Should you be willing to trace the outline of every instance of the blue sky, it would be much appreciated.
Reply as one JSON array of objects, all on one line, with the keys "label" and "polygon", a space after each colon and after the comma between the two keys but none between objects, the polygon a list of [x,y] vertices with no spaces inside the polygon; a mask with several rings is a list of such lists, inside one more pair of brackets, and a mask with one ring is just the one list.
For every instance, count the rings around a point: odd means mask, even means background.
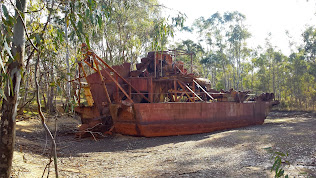
[{"label": "blue sky", "polygon": [[[173,16],[178,10],[186,14],[188,18],[185,25],[191,25],[193,21],[201,16],[208,18],[217,11],[221,13],[228,11],[238,11],[245,15],[246,15],[246,24],[252,36],[247,42],[250,47],[255,47],[259,45],[264,46],[265,39],[270,31],[272,34],[272,44],[286,54],[290,53],[287,36],[285,34],[285,30],[288,30],[295,41],[299,44],[302,39],[301,35],[305,28],[310,25],[316,25],[316,0],[235,0],[163,0],[159,0],[159,2],[172,9],[165,9],[163,16]],[[190,38],[194,39],[195,37],[189,34],[178,33],[173,41],[179,41],[180,38]]]}]

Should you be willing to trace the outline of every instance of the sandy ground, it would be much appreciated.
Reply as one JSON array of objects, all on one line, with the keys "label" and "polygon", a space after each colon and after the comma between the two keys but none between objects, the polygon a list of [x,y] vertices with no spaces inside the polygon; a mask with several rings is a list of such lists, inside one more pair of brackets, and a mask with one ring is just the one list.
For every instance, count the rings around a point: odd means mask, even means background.
[{"label": "sandy ground", "polygon": [[[92,138],[76,139],[74,134],[79,121],[71,118],[61,117],[57,118],[58,128],[57,136],[58,150],[59,177],[274,177],[274,173],[270,171],[273,163],[271,156],[264,148],[271,147],[276,150],[284,152],[289,154],[287,159],[291,164],[283,169],[291,177],[316,177],[316,117],[314,113],[294,112],[272,112],[262,125],[211,133],[181,136],[163,137],[152,138],[134,137],[119,135],[108,136],[96,141]],[[17,131],[16,150],[14,154],[13,171],[13,177],[41,177],[46,166],[49,162],[48,158],[50,142],[46,143],[45,134],[38,119],[28,119],[17,122]],[[49,177],[55,177],[52,163],[49,170]],[[55,119],[50,117],[48,123],[53,129]],[[47,177],[47,168],[44,176]]]}]

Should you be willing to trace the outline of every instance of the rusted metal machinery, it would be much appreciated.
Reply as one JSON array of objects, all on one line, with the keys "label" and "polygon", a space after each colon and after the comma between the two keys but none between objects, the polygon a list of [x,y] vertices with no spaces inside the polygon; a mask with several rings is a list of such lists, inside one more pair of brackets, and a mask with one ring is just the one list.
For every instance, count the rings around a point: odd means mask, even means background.
[{"label": "rusted metal machinery", "polygon": [[[159,52],[149,52],[147,57],[141,59],[141,63],[136,64],[136,70],[130,71],[131,63],[126,63],[115,66],[110,66],[83,43],[82,47],[83,59],[78,61],[79,71],[79,77],[72,82],[78,87],[78,91],[75,95],[79,106],[74,109],[81,116],[82,124],[79,129],[79,135],[85,134],[89,130],[94,130],[100,132],[114,132],[129,135],[150,137],[201,133],[258,124],[262,124],[272,106],[278,102],[274,100],[274,93],[265,93],[256,98],[248,93],[250,92],[242,92],[231,89],[230,91],[216,91],[211,88],[209,80],[200,78],[192,74],[192,67],[189,73],[184,67],[184,62],[172,60],[185,52],[176,50]],[[86,96],[85,101],[86,105],[83,105],[80,95],[80,89],[83,89]],[[87,70],[93,71],[88,75]]]}]

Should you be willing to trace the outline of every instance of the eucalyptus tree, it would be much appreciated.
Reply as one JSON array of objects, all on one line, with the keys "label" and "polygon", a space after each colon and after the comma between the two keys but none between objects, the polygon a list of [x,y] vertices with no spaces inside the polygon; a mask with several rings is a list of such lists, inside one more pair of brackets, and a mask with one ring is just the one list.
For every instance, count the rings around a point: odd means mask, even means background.
[{"label": "eucalyptus tree", "polygon": [[273,67],[274,78],[273,83],[274,81],[274,91],[276,98],[276,99],[281,100],[282,95],[281,94],[281,86],[283,82],[284,78],[286,78],[286,77],[282,71],[282,67],[286,58],[286,56],[282,53],[279,51],[275,51],[273,57],[274,55],[273,61],[274,69]]},{"label": "eucalyptus tree", "polygon": [[[50,27],[51,20],[58,16],[58,10],[62,3],[57,1],[46,1],[41,4],[38,2],[34,4],[30,3],[28,11],[29,15],[28,22],[25,22],[26,0],[15,1],[16,5],[11,2],[13,1],[1,1],[1,21],[3,22],[1,25],[1,56],[0,60],[1,72],[1,85],[0,90],[2,101],[0,128],[0,150],[1,154],[0,167],[0,173],[1,177],[9,177],[12,164],[13,151],[15,140],[15,123],[17,106],[19,97],[20,85],[24,67],[24,62],[28,66],[31,58],[36,54],[38,63],[39,59],[46,58],[54,59],[56,51],[51,48],[52,40],[46,32]],[[86,16],[81,15],[84,6],[93,11],[97,6],[95,1],[86,2],[72,1],[70,4],[71,18],[68,20],[81,41],[89,41],[88,35],[82,32],[82,21],[86,20],[86,17],[93,17],[94,14],[96,17],[100,14],[99,11],[94,11]],[[25,42],[27,40],[27,53],[28,57],[26,61],[24,60]],[[51,77],[54,76],[53,71],[52,62],[51,60],[49,71]],[[41,24],[41,20],[46,18],[47,22]],[[42,114],[40,114],[43,122],[45,126],[45,122]],[[10,12],[15,10],[15,16]],[[6,7],[10,6],[11,11]],[[102,15],[100,18],[96,18],[98,20],[103,17]],[[60,36],[61,32],[56,34]],[[50,82],[55,79],[51,78]],[[41,108],[39,103],[39,105],[39,111]],[[37,18],[40,20],[33,20]],[[46,51],[48,54],[44,55]],[[42,60],[43,64],[46,62]],[[36,63],[35,68],[38,67]]]},{"label": "eucalyptus tree", "polygon": [[302,35],[303,37],[304,46],[305,54],[308,60],[315,62],[316,56],[316,28],[310,27],[308,27],[304,32]]},{"label": "eucalyptus tree", "polygon": [[291,104],[293,104],[296,106],[298,106],[302,104],[302,97],[303,89],[302,84],[305,71],[306,73],[307,67],[304,56],[304,50],[300,49],[298,53],[292,53],[289,57],[289,66],[288,66],[290,69],[289,75],[290,73],[289,81],[291,82],[290,87],[291,94],[293,99],[295,99],[294,102],[291,98]]},{"label": "eucalyptus tree", "polygon": [[224,20],[224,16],[223,16],[218,12],[216,13],[215,13],[209,18],[205,20],[205,27],[207,27],[207,30],[205,35],[206,39],[206,43],[208,44],[210,50],[208,53],[208,57],[204,58],[209,60],[204,60],[204,64],[208,61],[214,64],[209,65],[211,66],[209,67],[213,66],[212,73],[213,79],[211,80],[215,83],[216,82],[217,68],[221,68],[222,70],[222,82],[223,88],[227,89],[228,83],[228,76],[226,72],[227,66],[229,63],[226,52],[227,46],[227,39],[225,35],[226,29],[227,27]]},{"label": "eucalyptus tree", "polygon": [[[216,80],[216,76],[217,64],[218,64],[220,60],[218,55],[216,54],[218,49],[216,47],[217,45],[221,45],[221,36],[220,31],[219,29],[223,27],[223,23],[221,15],[218,12],[214,14],[209,18],[205,19],[204,17],[201,17],[195,20],[193,24],[193,29],[197,30],[197,31],[199,35],[199,41],[203,46],[204,47],[203,51],[204,53],[200,61],[203,67],[203,72],[205,77],[209,77],[209,73],[210,75],[212,84],[214,87]],[[222,50],[222,46],[220,46],[221,51]]]},{"label": "eucalyptus tree", "polygon": [[241,78],[240,77],[241,72],[241,68],[240,68],[242,60],[245,60],[241,58],[246,56],[243,49],[246,47],[246,39],[248,39],[251,35],[248,31],[244,23],[246,16],[236,11],[232,12],[226,13],[224,15],[224,21],[229,24],[229,29],[227,33],[228,41],[231,54],[232,54],[231,59],[235,63],[236,71],[236,83],[235,88],[238,90],[240,87]]},{"label": "eucalyptus tree", "polygon": [[152,41],[154,32],[155,24],[159,23],[160,15],[159,13],[160,11],[158,3],[156,0],[151,0],[145,3],[139,0],[133,1],[123,1],[115,0],[110,3],[112,8],[110,16],[105,20],[101,30],[99,34],[97,34],[99,40],[95,39],[96,45],[99,45],[102,50],[103,56],[107,61],[113,64],[116,64],[129,61],[135,62],[137,58],[141,53],[145,52],[145,49],[150,47],[150,42]]},{"label": "eucalyptus tree", "polygon": [[306,59],[309,63],[310,66],[308,71],[314,78],[316,81],[316,28],[312,27],[308,27],[304,32],[302,35],[303,36],[304,48],[305,52],[304,52]]},{"label": "eucalyptus tree", "polygon": [[250,59],[249,63],[250,65],[248,69],[248,71],[250,75],[250,79],[247,79],[251,81],[249,85],[249,81],[248,83],[248,87],[245,87],[252,91],[257,92],[258,88],[257,89],[258,84],[257,71],[259,65],[256,65],[257,62],[263,50],[261,46],[257,46],[256,48],[251,49],[250,54]]},{"label": "eucalyptus tree", "polygon": [[225,25],[223,19],[223,18],[219,12],[213,14],[210,18],[206,19],[203,17],[201,17],[195,20],[193,24],[194,29],[198,32],[200,38],[200,42],[205,45],[206,45],[206,49],[205,52],[207,53],[213,51],[211,52],[218,51],[223,51],[225,48],[225,38],[224,40],[225,34]]},{"label": "eucalyptus tree", "polygon": [[252,61],[255,68],[257,68],[256,77],[257,78],[259,82],[256,82],[255,87],[254,85],[255,90],[259,91],[260,92],[265,92],[269,91],[269,85],[268,85],[270,81],[269,82],[268,73],[269,73],[268,70],[267,63],[268,65],[267,57],[264,53],[260,53],[258,57],[253,59]]},{"label": "eucalyptus tree", "polygon": [[[217,69],[219,68],[219,64],[221,59],[221,56],[215,53],[210,53],[206,56],[204,56],[200,62],[208,69],[210,70],[211,83],[213,87],[216,86],[217,82]],[[208,77],[207,74],[206,77]]]},{"label": "eucalyptus tree", "polygon": [[[308,27],[304,32],[302,35],[303,36],[304,48],[305,52],[304,52],[306,59],[308,62],[308,72],[311,76],[312,77],[311,81],[313,82],[308,82],[310,86],[309,88],[316,88],[316,28],[314,27]],[[310,91],[310,97],[313,102],[312,104],[314,108],[316,97],[316,91],[311,89],[307,89]]]},{"label": "eucalyptus tree", "polygon": [[[248,55],[245,41],[250,37],[250,33],[247,30],[246,26],[244,25],[245,17],[244,15],[236,11],[233,12],[225,12],[223,15],[218,12],[212,15],[208,18],[201,17],[196,20],[193,25],[200,35],[200,39],[206,47],[206,56],[211,57],[207,59],[216,59],[220,65],[222,69],[223,75],[222,75],[224,83],[223,86],[227,89],[229,85],[229,75],[230,71],[226,71],[231,64],[232,69],[236,69],[236,72],[233,71],[232,73],[234,77],[235,88],[239,90],[241,78],[240,74],[241,72],[241,66],[242,58],[246,58]],[[216,56],[216,58],[213,57]]]},{"label": "eucalyptus tree", "polygon": [[204,54],[204,50],[201,44],[200,44],[188,39],[189,40],[184,40],[180,42],[179,42],[174,46],[173,46],[175,49],[182,50],[186,51],[186,55],[182,55],[176,56],[176,60],[180,60],[183,61],[186,68],[190,68],[191,66],[192,65],[192,72],[197,73],[203,71],[204,75],[207,75],[208,72],[207,71],[203,66],[201,66],[200,60],[201,60]]},{"label": "eucalyptus tree", "polygon": [[270,32],[265,40],[265,51],[263,51],[264,55],[266,61],[265,66],[267,73],[266,78],[267,76],[267,84],[266,82],[267,87],[265,91],[263,92],[271,92],[275,93],[276,97],[277,98],[281,99],[280,84],[281,84],[283,79],[280,77],[282,76],[284,77],[280,71],[282,70],[282,65],[286,64],[284,63],[285,57],[282,52],[278,50],[276,46],[273,46],[271,42],[272,35]]},{"label": "eucalyptus tree", "polygon": [[[17,2],[14,6],[15,11],[15,15],[11,16],[8,11],[5,4],[1,3],[3,11],[5,18],[5,23],[10,24],[14,26],[13,31],[5,31],[8,30],[13,30],[11,29],[7,28],[2,31],[3,29],[0,30],[2,35],[4,31],[5,36],[1,35],[1,41],[3,45],[4,44],[6,52],[9,56],[9,57],[2,56],[0,60],[1,60],[1,66],[2,70],[5,70],[6,75],[2,72],[4,78],[3,81],[5,82],[3,85],[5,89],[4,90],[1,112],[0,131],[0,151],[1,155],[0,164],[0,173],[1,177],[10,177],[13,155],[15,140],[15,130],[17,110],[18,101],[21,78],[22,68],[24,60],[25,44],[25,33],[24,22],[25,18],[24,14],[26,7],[26,0],[15,1]],[[10,52],[8,45],[10,37],[9,34],[13,35],[11,50]],[[8,59],[8,65],[4,67],[2,59],[6,58]],[[4,50],[2,47],[1,52]]]}]

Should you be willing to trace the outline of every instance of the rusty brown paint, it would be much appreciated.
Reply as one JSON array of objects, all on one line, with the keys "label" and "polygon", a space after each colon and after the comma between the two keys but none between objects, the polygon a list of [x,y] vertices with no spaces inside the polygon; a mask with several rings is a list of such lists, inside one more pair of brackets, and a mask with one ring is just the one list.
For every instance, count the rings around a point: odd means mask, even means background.
[{"label": "rusty brown paint", "polygon": [[138,90],[141,92],[148,92],[148,78],[130,78],[130,81],[131,85],[132,85]]},{"label": "rusty brown paint", "polygon": [[[178,81],[177,81],[180,86],[183,90],[184,91],[185,91],[185,87]],[[190,96],[189,97],[188,93],[185,93],[192,103],[193,102],[194,102]]]},{"label": "rusty brown paint", "polygon": [[106,86],[104,79],[100,71],[98,62],[94,59],[95,64],[97,69],[97,73],[98,73],[103,87],[104,91],[108,104],[111,104],[111,100]]},{"label": "rusty brown paint", "polygon": [[[100,123],[102,119],[113,118],[104,123],[110,123],[107,128],[113,128],[116,133],[130,135],[151,137],[156,136],[162,136],[179,135],[201,133],[234,128],[263,123],[270,108],[277,102],[272,102],[274,95],[270,93],[265,93],[250,101],[245,102],[247,97],[247,92],[240,92],[232,89],[228,91],[218,91],[211,89],[203,82],[199,84],[195,80],[198,78],[192,74],[188,74],[179,61],[172,63],[172,57],[166,53],[160,54],[153,52],[149,52],[146,58],[143,58],[141,63],[137,65],[137,71],[130,71],[130,64],[126,63],[112,67],[107,64],[90,50],[85,55],[85,63],[91,67],[89,55],[95,60],[96,68],[97,72],[85,77],[89,84],[94,101],[94,107],[77,107],[75,111],[81,115],[83,123],[88,127]],[[106,94],[108,92],[108,99],[114,102],[109,106],[105,104],[107,100]],[[99,70],[99,61],[106,66],[100,65],[103,70]],[[158,69],[160,75],[156,77],[156,69]],[[104,91],[102,85],[106,85],[107,92]],[[85,72],[80,62],[80,64],[83,72]],[[211,102],[206,102],[210,99],[214,100]],[[132,89],[137,92],[132,94]],[[112,119],[114,123],[112,126]]]},{"label": "rusty brown paint", "polygon": [[[90,75],[86,77],[86,79],[90,86],[90,88],[96,107],[99,108],[100,113],[102,111],[104,107],[103,103],[107,101],[106,97],[104,93],[101,80],[99,75],[97,74],[99,73],[94,73]],[[130,64],[128,63],[124,63],[123,65],[115,66],[113,66],[114,69],[123,76],[126,77],[128,76],[129,72]],[[107,89],[110,96],[114,93],[115,89],[115,86],[113,82],[110,81],[112,80],[105,80],[106,86],[107,84]],[[102,76],[106,78],[107,75],[104,69],[100,71],[102,74]],[[118,80],[118,82],[122,84],[123,82],[122,80]],[[106,68],[107,72],[110,72],[110,70]]]},{"label": "rusty brown paint", "polygon": [[142,93],[138,90],[132,85],[123,77],[115,70],[105,62],[99,57],[96,55],[95,55],[101,62],[102,63],[109,69],[113,72],[126,83],[130,86],[145,99],[149,102],[150,102],[150,100],[142,94],[140,94]]},{"label": "rusty brown paint", "polygon": [[97,108],[93,106],[91,107],[82,107],[78,106],[80,107],[75,107],[75,112],[80,115],[82,122],[82,124],[86,124],[90,122],[95,119],[100,117],[100,113],[99,113]]},{"label": "rusty brown paint", "polygon": [[[129,135],[150,137],[157,136],[165,136],[178,135],[202,133],[219,130],[235,128],[252,125],[262,124],[267,115],[267,111],[269,110],[270,106],[268,102],[250,103],[237,103],[219,102],[217,103],[150,103],[152,104],[144,103],[135,103],[132,110],[136,113],[125,114],[114,117],[114,124],[116,132],[123,134]],[[128,112],[121,108],[120,107],[122,113]]]},{"label": "rusty brown paint", "polygon": [[[120,92],[124,92],[122,93],[131,101],[129,102],[133,102],[133,101],[126,92],[121,86],[116,79],[114,79],[110,73],[106,70],[104,69],[105,74],[106,72],[107,77],[111,79],[112,82],[114,82],[116,88],[117,87],[122,91]],[[120,74],[116,73],[117,76]]]}]

